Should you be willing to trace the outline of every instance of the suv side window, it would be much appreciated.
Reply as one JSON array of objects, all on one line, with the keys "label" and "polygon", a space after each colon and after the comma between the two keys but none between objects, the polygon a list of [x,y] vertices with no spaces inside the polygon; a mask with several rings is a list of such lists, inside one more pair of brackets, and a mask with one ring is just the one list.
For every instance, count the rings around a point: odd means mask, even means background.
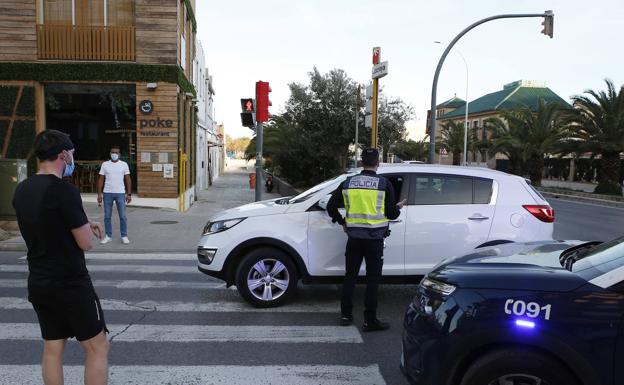
[{"label": "suv side window", "polygon": [[409,204],[418,205],[440,205],[463,204],[485,204],[489,203],[491,198],[493,181],[488,179],[476,178],[465,176],[438,174],[418,174],[413,176],[412,181],[412,188],[410,189]]},{"label": "suv side window", "polygon": [[380,174],[385,178],[393,185],[395,196],[395,203],[397,203],[401,200],[407,197],[408,193],[408,189],[407,178],[402,174]]}]

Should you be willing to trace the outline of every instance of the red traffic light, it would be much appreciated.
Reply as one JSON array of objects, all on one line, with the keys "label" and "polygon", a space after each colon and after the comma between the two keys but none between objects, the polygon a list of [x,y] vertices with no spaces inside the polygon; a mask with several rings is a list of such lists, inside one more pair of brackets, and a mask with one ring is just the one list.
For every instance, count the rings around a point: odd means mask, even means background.
[{"label": "red traffic light", "polygon": [[264,122],[268,121],[271,115],[268,110],[268,107],[273,105],[269,99],[269,93],[272,92],[268,82],[258,81],[256,84],[256,120],[259,122]]}]

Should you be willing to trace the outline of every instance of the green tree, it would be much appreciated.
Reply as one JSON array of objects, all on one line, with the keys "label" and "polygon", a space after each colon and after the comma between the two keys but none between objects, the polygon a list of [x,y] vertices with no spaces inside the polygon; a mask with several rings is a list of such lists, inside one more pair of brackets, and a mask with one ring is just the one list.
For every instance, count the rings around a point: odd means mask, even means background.
[{"label": "green tree", "polygon": [[[379,116],[378,121],[378,135],[379,147],[383,150],[382,155],[382,159],[387,159],[388,150],[400,141],[403,141],[407,133],[405,124],[412,118],[414,114],[413,107],[405,103],[399,98],[387,98],[383,97],[381,101],[378,112]],[[367,142],[370,144],[370,140]],[[370,130],[369,137],[370,139]]]},{"label": "green tree", "polygon": [[413,160],[426,162],[428,155],[429,142],[424,140],[415,141],[411,139],[406,141],[402,140],[395,144],[393,150],[396,155],[403,160]]},{"label": "green tree", "polygon": [[[464,121],[456,121],[450,120],[442,125],[440,133],[441,136],[440,141],[440,147],[445,148],[448,152],[452,154],[452,165],[461,165],[461,157],[464,147]],[[472,148],[474,134],[468,133],[467,140],[467,148],[469,152]]]},{"label": "green tree", "polygon": [[572,134],[572,139],[582,152],[589,152],[594,156],[600,156],[600,174],[599,183],[595,190],[596,193],[622,195],[622,189],[620,179],[620,153],[624,151],[624,85],[618,91],[611,80],[606,79],[607,90],[600,91],[588,90],[582,95],[572,97],[574,109],[573,110],[570,127]]},{"label": "green tree", "polygon": [[490,153],[494,154],[501,152],[507,154],[516,172],[520,162],[520,171],[527,172],[533,185],[540,186],[544,167],[544,156],[548,153],[557,153],[562,151],[563,144],[568,136],[567,126],[568,122],[568,108],[556,102],[547,103],[540,97],[537,108],[534,112],[529,106],[523,106],[510,110],[503,111],[501,115],[502,120],[495,118],[489,119],[488,123],[492,129]]}]

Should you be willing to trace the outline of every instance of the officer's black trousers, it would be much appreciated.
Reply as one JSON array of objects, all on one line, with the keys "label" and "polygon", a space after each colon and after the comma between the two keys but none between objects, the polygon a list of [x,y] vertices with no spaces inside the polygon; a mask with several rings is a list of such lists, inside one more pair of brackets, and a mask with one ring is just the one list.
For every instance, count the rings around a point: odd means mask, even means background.
[{"label": "officer's black trousers", "polygon": [[352,315],[353,304],[352,299],[355,286],[358,275],[363,259],[366,261],[366,285],[365,298],[364,302],[365,306],[364,317],[366,321],[373,321],[376,317],[378,287],[381,276],[383,264],[383,239],[362,239],[349,237],[347,243],[345,255],[346,269],[341,304],[341,310],[343,315]]}]

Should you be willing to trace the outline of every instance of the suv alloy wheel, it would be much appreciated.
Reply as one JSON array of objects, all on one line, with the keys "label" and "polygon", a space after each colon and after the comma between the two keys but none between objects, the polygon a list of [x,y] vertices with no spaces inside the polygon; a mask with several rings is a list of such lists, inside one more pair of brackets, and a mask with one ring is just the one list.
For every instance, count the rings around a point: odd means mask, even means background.
[{"label": "suv alloy wheel", "polygon": [[296,268],[290,257],[279,249],[264,247],[252,250],[243,257],[237,269],[235,278],[237,289],[246,301],[255,307],[263,308],[280,306],[295,294],[298,279]]}]

